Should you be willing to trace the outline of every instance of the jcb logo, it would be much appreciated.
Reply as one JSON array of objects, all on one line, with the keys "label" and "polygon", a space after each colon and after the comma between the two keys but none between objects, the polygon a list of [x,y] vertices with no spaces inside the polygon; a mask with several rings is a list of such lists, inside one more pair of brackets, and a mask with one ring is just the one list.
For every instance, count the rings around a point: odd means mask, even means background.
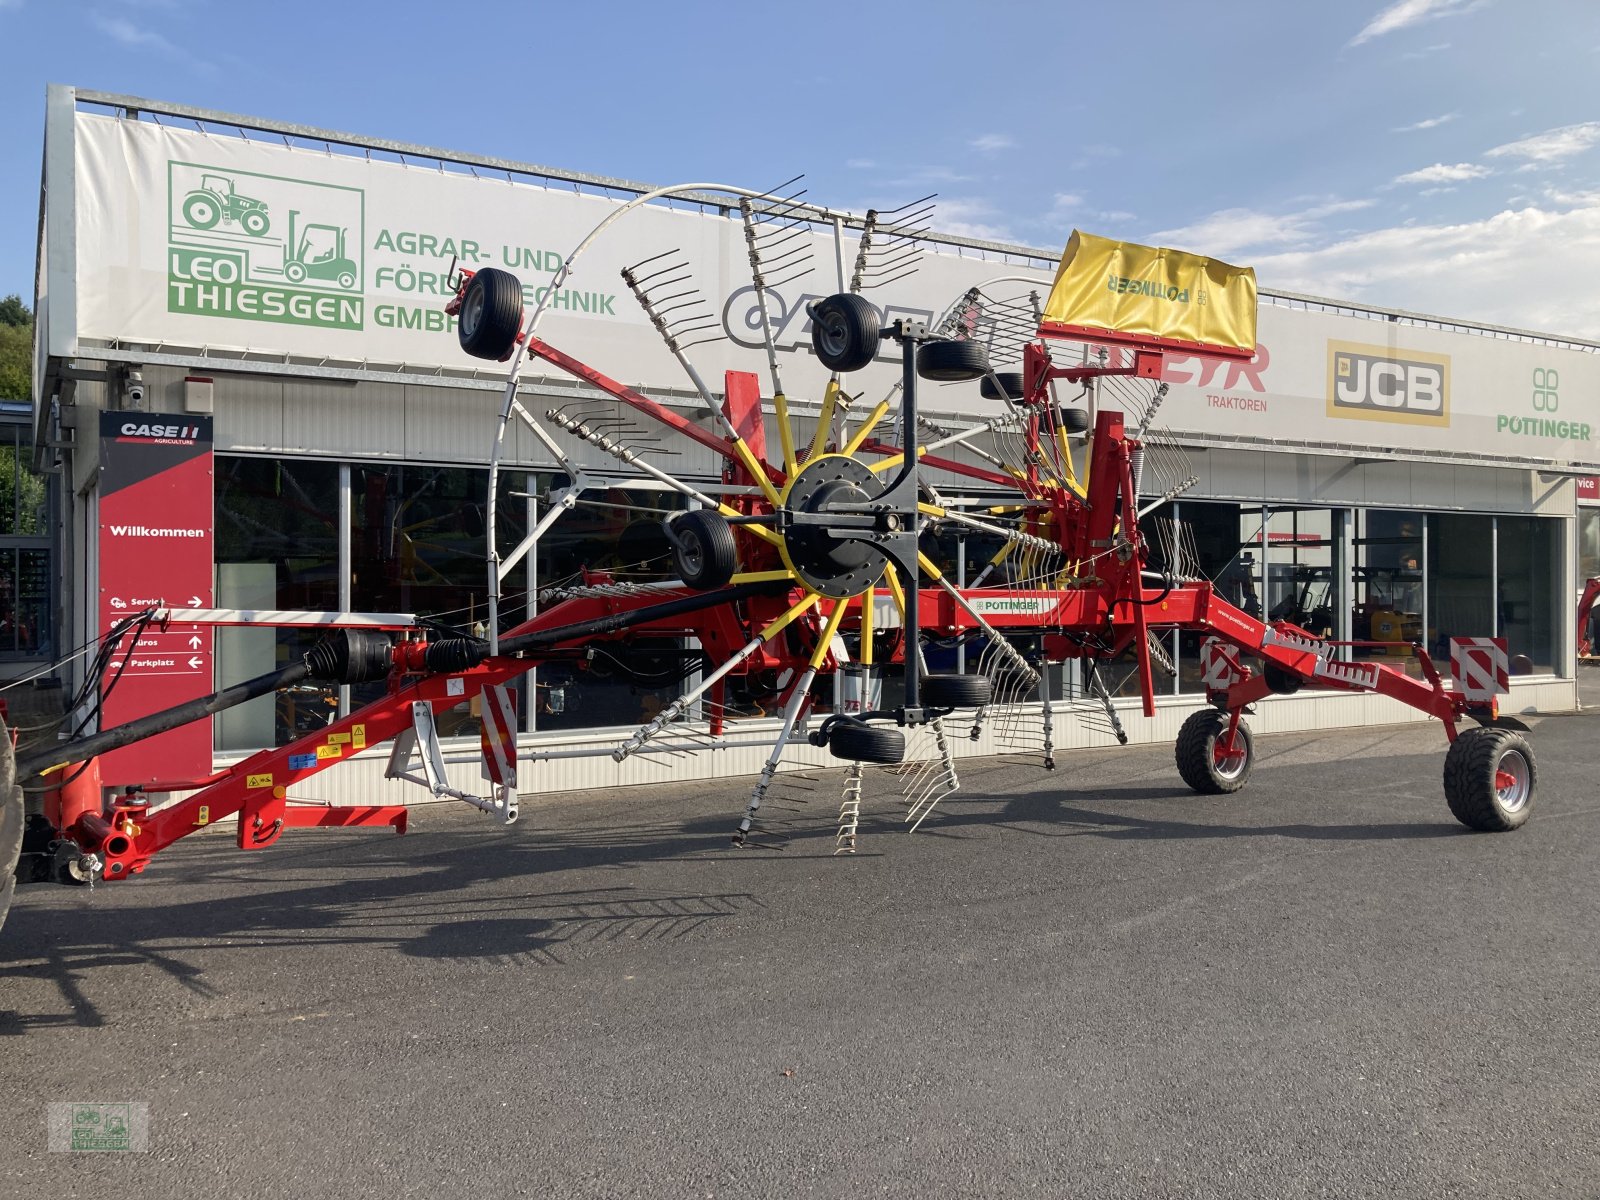
[{"label": "jcb logo", "polygon": [[1449,356],[1347,343],[1329,342],[1330,370],[1327,410],[1329,416],[1445,426],[1449,425]]}]

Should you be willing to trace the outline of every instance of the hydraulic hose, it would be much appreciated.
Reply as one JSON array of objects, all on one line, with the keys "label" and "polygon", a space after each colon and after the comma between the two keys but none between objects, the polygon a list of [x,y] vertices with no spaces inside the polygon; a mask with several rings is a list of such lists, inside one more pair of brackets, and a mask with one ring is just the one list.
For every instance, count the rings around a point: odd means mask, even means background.
[{"label": "hydraulic hose", "polygon": [[61,743],[18,757],[16,768],[19,781],[70,762],[82,762],[145,738],[174,729],[302,681],[311,675],[311,669],[302,661],[273,672],[98,733]]}]

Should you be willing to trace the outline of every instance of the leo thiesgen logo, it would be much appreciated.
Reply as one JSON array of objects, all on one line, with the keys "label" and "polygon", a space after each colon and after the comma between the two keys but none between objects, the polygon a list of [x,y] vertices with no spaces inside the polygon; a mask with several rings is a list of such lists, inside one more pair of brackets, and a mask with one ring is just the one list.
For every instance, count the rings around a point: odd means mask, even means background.
[{"label": "leo thiesgen logo", "polygon": [[1448,400],[1450,361],[1448,356],[1425,352],[1330,341],[1327,414],[1333,417],[1379,420],[1405,424],[1450,425]]}]

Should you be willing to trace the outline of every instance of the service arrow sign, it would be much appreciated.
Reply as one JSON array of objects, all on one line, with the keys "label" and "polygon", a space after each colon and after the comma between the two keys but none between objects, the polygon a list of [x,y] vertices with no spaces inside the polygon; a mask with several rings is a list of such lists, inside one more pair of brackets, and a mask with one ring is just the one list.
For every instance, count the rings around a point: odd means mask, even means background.
[{"label": "service arrow sign", "polygon": [[188,661],[187,665],[192,669],[198,669],[204,665],[204,659],[197,657],[191,657]]}]

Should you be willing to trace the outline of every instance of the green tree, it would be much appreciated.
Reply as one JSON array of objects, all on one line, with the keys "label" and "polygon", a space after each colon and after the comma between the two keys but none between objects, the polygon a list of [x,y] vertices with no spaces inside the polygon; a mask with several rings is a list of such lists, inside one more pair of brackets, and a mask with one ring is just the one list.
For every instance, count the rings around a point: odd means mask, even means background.
[{"label": "green tree", "polygon": [[0,324],[0,399],[26,401],[31,398],[31,378],[33,347],[33,325],[15,326]]},{"label": "green tree", "polygon": [[11,327],[31,326],[33,319],[31,311],[24,303],[20,295],[14,293],[0,300],[0,325]]}]

